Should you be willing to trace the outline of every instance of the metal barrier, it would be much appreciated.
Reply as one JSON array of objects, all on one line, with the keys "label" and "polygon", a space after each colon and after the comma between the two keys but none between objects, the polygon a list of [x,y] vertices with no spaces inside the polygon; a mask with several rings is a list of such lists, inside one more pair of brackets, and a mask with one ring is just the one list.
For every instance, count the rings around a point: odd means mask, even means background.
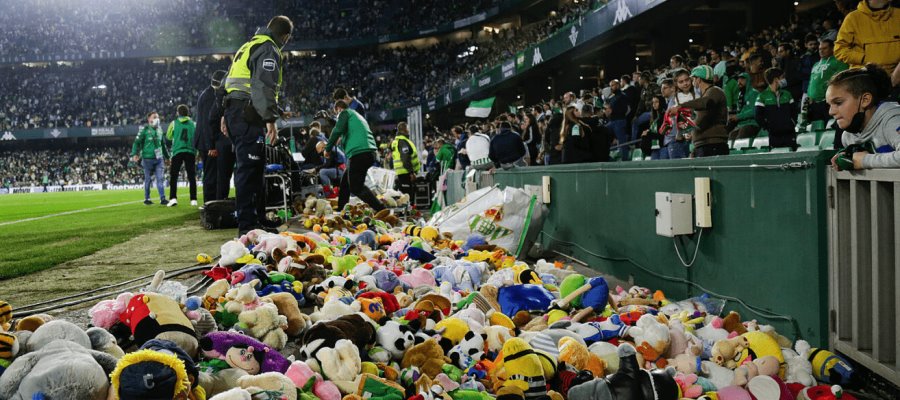
[{"label": "metal barrier", "polygon": [[833,348],[897,385],[900,385],[900,335],[900,252],[900,170],[883,170],[828,172],[828,196],[830,313],[829,324],[830,342]]}]

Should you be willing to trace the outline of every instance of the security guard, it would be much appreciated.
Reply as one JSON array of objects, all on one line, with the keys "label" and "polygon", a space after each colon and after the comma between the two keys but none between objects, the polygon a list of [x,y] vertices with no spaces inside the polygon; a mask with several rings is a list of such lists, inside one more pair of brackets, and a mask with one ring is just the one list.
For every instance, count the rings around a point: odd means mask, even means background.
[{"label": "security guard", "polygon": [[406,122],[400,122],[397,127],[397,133],[391,145],[392,151],[393,168],[396,173],[400,191],[409,195],[411,205],[415,207],[415,188],[416,174],[420,171],[421,167],[417,149],[413,143],[408,137],[409,132]]},{"label": "security guard", "polygon": [[234,175],[239,234],[243,234],[257,228],[273,230],[274,226],[265,218],[264,182],[265,140],[272,145],[278,139],[274,121],[282,114],[277,103],[282,84],[282,73],[283,67],[281,50],[291,37],[293,24],[287,16],[276,16],[269,21],[267,28],[260,31],[248,42],[241,46],[235,55],[225,81],[225,105],[224,118],[226,130],[234,145],[237,164]]}]

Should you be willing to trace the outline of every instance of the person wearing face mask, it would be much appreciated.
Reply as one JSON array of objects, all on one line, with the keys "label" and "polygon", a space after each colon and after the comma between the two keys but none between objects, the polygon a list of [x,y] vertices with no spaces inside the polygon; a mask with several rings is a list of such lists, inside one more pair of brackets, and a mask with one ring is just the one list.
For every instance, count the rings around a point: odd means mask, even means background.
[{"label": "person wearing face mask", "polygon": [[[826,92],[826,98],[829,105],[829,114],[835,118],[838,125],[843,129],[842,142],[843,146],[853,146],[835,155],[832,159],[832,165],[837,170],[842,169],[838,159],[843,156],[852,162],[852,169],[891,168],[900,168],[900,106],[897,102],[889,101],[891,86],[890,76],[878,65],[873,63],[861,68],[855,68],[843,71],[832,77]],[[867,151],[853,151],[853,149],[872,148],[874,153]]]},{"label": "person wearing face mask", "polygon": [[765,78],[768,85],[758,96],[755,104],[756,112],[756,120],[760,128],[769,131],[769,146],[774,147],[787,147],[796,148],[796,132],[794,128],[794,123],[791,118],[794,100],[789,92],[785,89],[786,83],[783,70],[776,68],[769,68],[765,73]]},{"label": "person wearing face mask", "polygon": [[155,111],[151,111],[147,117],[147,124],[142,127],[133,145],[131,154],[134,162],[140,161],[144,171],[144,205],[150,205],[154,204],[150,199],[151,180],[155,178],[161,205],[167,205],[164,189],[165,184],[164,175],[164,164],[168,164],[170,158],[168,149],[162,139],[163,134],[160,128],[159,114]]},{"label": "person wearing face mask", "polygon": [[263,180],[265,160],[265,143],[273,144],[278,140],[275,122],[281,114],[278,102],[282,86],[283,70],[282,49],[289,40],[293,29],[293,24],[287,16],[276,16],[270,20],[266,28],[260,31],[249,41],[240,47],[234,57],[224,83],[226,93],[224,116],[225,129],[234,146],[237,164],[234,175],[239,236],[258,228],[274,231],[274,225],[266,220],[264,210],[265,206]]},{"label": "person wearing face mask", "polygon": [[861,67],[865,64],[872,63],[878,65],[887,72],[892,71],[900,60],[900,9],[892,5],[890,0],[865,0],[859,2],[857,8],[846,16],[837,35],[835,42],[834,54],[838,59],[852,67]]}]

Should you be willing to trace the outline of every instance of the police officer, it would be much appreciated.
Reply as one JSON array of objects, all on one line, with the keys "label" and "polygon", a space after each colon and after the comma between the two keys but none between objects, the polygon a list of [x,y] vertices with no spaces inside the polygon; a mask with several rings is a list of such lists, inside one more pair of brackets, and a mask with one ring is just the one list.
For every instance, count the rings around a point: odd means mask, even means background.
[{"label": "police officer", "polygon": [[282,84],[283,63],[281,50],[290,38],[294,25],[288,17],[276,16],[269,21],[267,28],[260,31],[248,42],[241,46],[235,55],[225,81],[225,103],[224,118],[226,130],[234,145],[237,164],[235,171],[236,205],[239,235],[257,228],[274,228],[265,217],[264,183],[265,139],[272,145],[277,139],[275,122],[281,113],[277,103]]},{"label": "police officer", "polygon": [[406,122],[400,122],[397,127],[397,133],[391,145],[392,151],[393,168],[397,175],[397,181],[401,192],[409,195],[411,205],[415,208],[415,188],[416,174],[421,170],[421,165],[417,149],[413,143],[408,137],[409,132]]}]

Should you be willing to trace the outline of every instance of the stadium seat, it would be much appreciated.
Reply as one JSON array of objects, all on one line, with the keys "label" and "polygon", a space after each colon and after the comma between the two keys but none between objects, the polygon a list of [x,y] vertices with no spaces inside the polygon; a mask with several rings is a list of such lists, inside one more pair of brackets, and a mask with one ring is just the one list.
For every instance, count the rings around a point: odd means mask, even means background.
[{"label": "stadium seat", "polygon": [[632,151],[631,156],[631,160],[634,161],[639,161],[643,160],[644,156],[642,150],[637,148]]},{"label": "stadium seat", "polygon": [[834,138],[835,132],[834,130],[826,130],[828,131],[823,131],[819,137],[818,142],[818,149],[823,150],[833,149]]},{"label": "stadium seat", "polygon": [[788,147],[779,147],[775,148],[772,148],[768,151],[771,153],[789,153],[794,151],[792,148]]},{"label": "stadium seat", "polygon": [[816,143],[816,133],[804,133],[797,136],[798,151],[814,151],[818,150]]},{"label": "stadium seat", "polygon": [[753,148],[761,149],[765,149],[769,148],[769,139],[768,135],[764,136],[759,135],[751,143]]},{"label": "stadium seat", "polygon": [[739,150],[743,150],[751,147],[751,138],[740,138],[742,139],[737,139],[733,142],[732,147],[734,149]]}]

